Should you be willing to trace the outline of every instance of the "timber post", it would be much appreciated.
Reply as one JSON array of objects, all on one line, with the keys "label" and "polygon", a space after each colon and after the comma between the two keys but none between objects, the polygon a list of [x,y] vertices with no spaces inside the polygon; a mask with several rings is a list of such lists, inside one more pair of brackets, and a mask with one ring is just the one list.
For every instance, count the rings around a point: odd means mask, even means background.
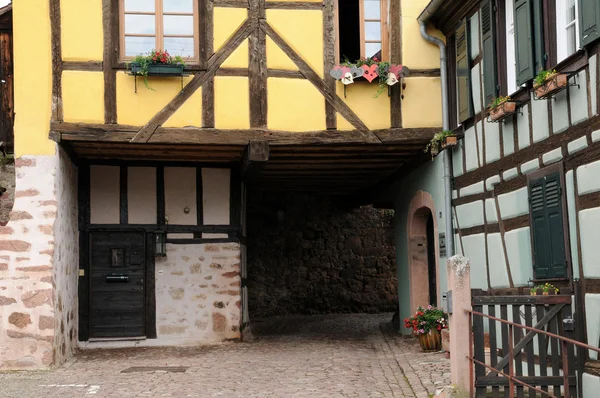
[{"label": "timber post", "polygon": [[451,383],[456,386],[459,390],[470,391],[471,387],[471,373],[469,357],[471,348],[472,339],[464,336],[465,332],[470,333],[470,314],[463,310],[471,308],[470,262],[468,258],[459,255],[455,255],[447,260],[447,269],[448,287],[451,292],[451,307],[449,311],[450,351],[451,377]]}]

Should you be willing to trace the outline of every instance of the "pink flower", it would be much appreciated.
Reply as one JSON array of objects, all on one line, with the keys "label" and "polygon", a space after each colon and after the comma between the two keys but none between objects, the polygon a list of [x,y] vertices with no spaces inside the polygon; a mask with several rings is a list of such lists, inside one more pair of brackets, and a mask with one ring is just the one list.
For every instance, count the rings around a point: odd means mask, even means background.
[{"label": "pink flower", "polygon": [[431,310],[433,308],[432,305],[428,305],[428,309]]}]

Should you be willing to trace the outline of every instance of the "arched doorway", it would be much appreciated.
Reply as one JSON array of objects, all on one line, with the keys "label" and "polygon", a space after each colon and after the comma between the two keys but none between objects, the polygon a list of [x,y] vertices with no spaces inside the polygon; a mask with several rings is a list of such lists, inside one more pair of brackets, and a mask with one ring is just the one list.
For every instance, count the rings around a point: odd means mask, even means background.
[{"label": "arched doorway", "polygon": [[414,310],[417,306],[437,305],[439,294],[439,265],[437,224],[435,208],[432,196],[424,191],[419,191],[412,200],[409,208],[408,223],[408,232],[410,295],[411,308]]}]

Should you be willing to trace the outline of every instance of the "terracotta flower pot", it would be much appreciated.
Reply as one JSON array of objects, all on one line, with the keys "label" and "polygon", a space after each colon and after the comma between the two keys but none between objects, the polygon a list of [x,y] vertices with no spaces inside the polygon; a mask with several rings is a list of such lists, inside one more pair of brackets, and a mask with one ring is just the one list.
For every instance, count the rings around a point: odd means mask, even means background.
[{"label": "terracotta flower pot", "polygon": [[563,88],[568,84],[567,74],[555,74],[548,77],[542,85],[534,87],[535,89],[535,96],[539,99],[548,97]]},{"label": "terracotta flower pot", "polygon": [[501,104],[490,109],[490,119],[493,121],[497,121],[501,120],[510,115],[514,114],[516,110],[516,102],[510,102],[508,101]]},{"label": "terracotta flower pot", "polygon": [[457,136],[453,135],[449,135],[451,136],[446,136],[442,142],[442,149],[444,149],[449,146],[453,146],[457,145],[457,140],[458,140]]},{"label": "terracotta flower pot", "polygon": [[437,330],[432,329],[428,333],[419,335],[419,342],[422,349],[426,352],[430,352],[439,351],[442,345],[441,334]]}]

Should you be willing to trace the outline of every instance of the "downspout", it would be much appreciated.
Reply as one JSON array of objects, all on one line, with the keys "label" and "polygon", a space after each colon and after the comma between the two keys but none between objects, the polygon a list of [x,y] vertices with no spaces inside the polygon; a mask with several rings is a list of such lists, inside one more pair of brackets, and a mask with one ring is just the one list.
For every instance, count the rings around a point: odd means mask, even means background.
[{"label": "downspout", "polygon": [[[448,86],[446,45],[442,40],[427,33],[427,21],[445,0],[432,0],[423,12],[419,15],[418,20],[422,37],[429,42],[438,46],[440,51],[440,72],[442,95],[442,126],[443,130],[450,130],[448,103]],[[444,196],[445,229],[446,251],[447,257],[454,256],[454,235],[452,217],[452,153],[449,149],[442,152],[442,159],[444,171]]]}]

